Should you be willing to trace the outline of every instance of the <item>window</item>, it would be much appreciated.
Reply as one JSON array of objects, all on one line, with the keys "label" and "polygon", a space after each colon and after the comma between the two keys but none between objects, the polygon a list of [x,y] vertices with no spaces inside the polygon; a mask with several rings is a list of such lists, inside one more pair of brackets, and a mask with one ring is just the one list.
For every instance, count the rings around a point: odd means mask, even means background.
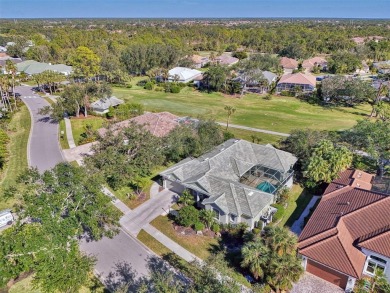
[{"label": "window", "polygon": [[369,274],[370,275],[374,275],[377,271],[381,271],[384,272],[386,265],[386,261],[378,257],[374,256],[370,256],[367,260],[365,269],[365,273]]},{"label": "window", "polygon": [[230,222],[235,223],[236,222],[236,218],[238,217],[234,216],[236,215],[230,214]]}]

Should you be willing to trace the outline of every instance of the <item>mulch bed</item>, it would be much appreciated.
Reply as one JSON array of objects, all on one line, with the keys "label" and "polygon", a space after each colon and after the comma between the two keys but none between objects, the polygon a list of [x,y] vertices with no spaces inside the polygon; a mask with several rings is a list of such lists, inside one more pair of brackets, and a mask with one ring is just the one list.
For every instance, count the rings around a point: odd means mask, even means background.
[{"label": "mulch bed", "polygon": [[[196,231],[190,227],[184,227],[179,225],[173,224],[173,229],[174,229],[178,235],[190,236],[197,235]],[[208,229],[204,229],[202,232],[202,235],[207,237],[214,238],[216,234],[212,231]]]}]

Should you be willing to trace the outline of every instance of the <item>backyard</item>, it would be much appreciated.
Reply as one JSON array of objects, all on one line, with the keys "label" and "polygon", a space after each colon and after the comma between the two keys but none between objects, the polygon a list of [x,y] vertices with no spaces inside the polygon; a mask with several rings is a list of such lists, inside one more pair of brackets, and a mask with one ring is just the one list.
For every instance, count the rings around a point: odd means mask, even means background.
[{"label": "backyard", "polygon": [[354,108],[350,107],[327,108],[317,105],[310,104],[293,97],[289,97],[273,96],[271,100],[267,100],[256,94],[251,94],[245,95],[242,99],[224,96],[219,93],[210,93],[200,92],[191,87],[184,87],[179,94],[166,93],[160,91],[146,90],[136,84],[141,78],[134,78],[132,82],[134,87],[130,88],[113,87],[113,95],[124,100],[144,104],[146,111],[168,111],[178,115],[208,118],[213,118],[220,122],[225,122],[227,117],[224,107],[227,105],[235,107],[236,111],[231,119],[231,123],[235,124],[287,133],[294,129],[301,128],[309,128],[318,129],[337,130],[350,128],[355,124],[357,120],[361,119],[370,113],[370,106],[366,104]]}]

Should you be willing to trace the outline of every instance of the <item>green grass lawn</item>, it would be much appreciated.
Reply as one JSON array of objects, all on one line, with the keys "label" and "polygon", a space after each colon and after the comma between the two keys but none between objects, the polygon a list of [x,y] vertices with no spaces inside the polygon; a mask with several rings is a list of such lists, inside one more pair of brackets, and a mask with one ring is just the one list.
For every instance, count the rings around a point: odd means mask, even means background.
[{"label": "green grass lawn", "polygon": [[91,116],[91,115],[86,118],[78,118],[72,117],[70,121],[71,121],[72,129],[74,140],[76,145],[79,145],[79,142],[81,138],[81,134],[85,132],[85,126],[88,124],[92,125],[92,130],[96,130],[102,127],[105,120],[103,117],[95,116]]},{"label": "green grass lawn", "polygon": [[66,131],[65,122],[66,121],[62,120],[59,123],[59,128],[60,138],[59,136],[60,144],[62,149],[69,149],[69,145],[68,143]]},{"label": "green grass lawn", "polygon": [[[363,119],[370,111],[370,105],[362,105],[355,108],[347,108],[343,107],[331,109],[309,104],[292,97],[283,97],[275,96],[270,100],[264,100],[261,96],[254,94],[245,95],[242,99],[225,96],[219,93],[209,93],[200,92],[190,87],[183,88],[181,92],[177,94],[145,90],[137,86],[130,89],[117,87],[113,89],[113,94],[117,97],[128,101],[142,103],[147,111],[169,111],[178,115],[189,115],[195,117],[212,118],[222,122],[226,122],[226,112],[223,107],[227,104],[236,108],[236,112],[231,119],[231,123],[240,125],[277,131],[287,133],[294,129],[301,128],[306,128],[336,130],[351,128],[359,119]],[[145,78],[138,77],[137,80]],[[136,79],[132,82],[136,83]]]},{"label": "green grass lawn", "polygon": [[[26,106],[22,105],[20,110],[13,117],[9,125],[9,129],[8,134],[10,138],[9,149],[10,156],[5,169],[0,179],[0,196],[3,190],[15,183],[16,178],[20,175],[23,170],[28,167],[27,156],[27,146],[28,140],[31,124],[30,114]],[[0,210],[6,208],[13,206],[13,201],[11,200],[6,202],[0,201]]]},{"label": "green grass lawn", "polygon": [[167,254],[172,252],[170,249],[165,246],[155,239],[150,235],[142,229],[137,236],[138,241],[139,240],[150,249],[155,253],[160,256],[163,256]]},{"label": "green grass lawn", "polygon": [[308,193],[306,189],[303,189],[299,184],[294,184],[291,190],[290,194],[285,211],[284,215],[278,224],[280,226],[286,226],[291,227],[294,222],[298,219],[312,198],[312,194]]},{"label": "green grass lawn", "polygon": [[[235,138],[243,139],[249,141],[253,142],[253,138],[255,138],[255,143],[266,144],[271,144],[275,146],[279,146],[280,142],[284,137],[268,134],[245,130],[229,127],[228,131],[234,134]],[[223,126],[223,130],[227,129]]]},{"label": "green grass lawn", "polygon": [[173,222],[166,216],[159,216],[150,223],[161,232],[186,249],[197,256],[202,259],[207,259],[210,255],[210,251],[213,246],[218,246],[218,242],[217,239],[199,235],[178,235],[173,228],[172,224]]}]

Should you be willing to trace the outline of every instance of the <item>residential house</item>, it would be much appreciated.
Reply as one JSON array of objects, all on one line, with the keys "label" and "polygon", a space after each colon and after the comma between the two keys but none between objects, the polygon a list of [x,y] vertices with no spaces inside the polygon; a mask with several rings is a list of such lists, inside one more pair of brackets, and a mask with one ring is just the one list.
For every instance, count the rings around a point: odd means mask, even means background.
[{"label": "residential house", "polygon": [[163,180],[163,187],[181,193],[187,188],[194,197],[199,207],[214,211],[216,221],[225,224],[232,224],[245,223],[251,228],[264,226],[272,220],[272,216],[276,210],[270,205],[275,203],[277,191],[285,186],[291,187],[293,183],[293,166],[298,159],[291,154],[277,149],[270,145],[261,145],[242,140],[230,139],[209,152],[197,158],[188,158],[167,169],[160,174]]},{"label": "residential house", "polygon": [[[115,133],[122,129],[127,127],[133,123],[144,126],[144,128],[150,132],[154,135],[158,137],[163,137],[167,135],[176,127],[181,123],[185,123],[188,121],[184,118],[188,117],[181,118],[168,112],[155,113],[148,112],[146,113],[127,120],[116,123],[109,128]],[[99,136],[104,136],[108,130],[107,128],[102,128],[98,129]]]},{"label": "residential house", "polygon": [[298,247],[305,270],[350,292],[353,288],[356,281],[364,276],[373,276],[377,270],[383,271],[387,279],[390,280],[390,196],[382,193],[371,191],[373,175],[358,170],[348,169],[340,174],[338,178],[328,185],[319,203],[299,237]]},{"label": "residential house", "polygon": [[230,55],[229,53],[225,53],[221,55],[216,57],[214,62],[218,64],[223,65],[230,66],[235,64],[239,62],[239,59]]},{"label": "residential house", "polygon": [[63,64],[55,64],[38,62],[33,60],[27,60],[17,64],[17,68],[19,72],[24,72],[29,75],[32,75],[41,73],[45,71],[52,71],[56,72],[61,73],[67,76],[71,74],[73,71],[72,66],[68,66]]},{"label": "residential house", "polygon": [[384,39],[384,37],[380,36],[368,36],[366,37],[355,37],[351,39],[351,40],[355,42],[356,44],[361,45],[367,42],[368,41],[374,41],[378,43],[380,41]]},{"label": "residential house", "polygon": [[7,48],[3,46],[0,46],[0,52],[3,53],[7,52]]},{"label": "residential house", "polygon": [[112,97],[100,99],[92,103],[91,104],[90,106],[91,110],[98,114],[104,114],[108,112],[110,107],[116,107],[119,105],[124,103],[124,101],[115,97],[116,96],[112,96]]},{"label": "residential house", "polygon": [[201,68],[205,66],[206,64],[210,62],[210,59],[208,57],[197,55],[193,55],[191,58],[192,62],[193,61],[195,68]]},{"label": "residential house", "polygon": [[323,71],[327,69],[327,60],[321,57],[312,57],[314,58],[307,59],[302,62],[302,68],[308,73],[312,71],[316,67]]},{"label": "residential house", "polygon": [[286,57],[282,57],[280,60],[280,65],[283,69],[285,74],[291,73],[295,70],[298,69],[298,61],[294,59]]},{"label": "residential house", "polygon": [[245,91],[250,92],[258,93],[262,94],[267,92],[271,89],[271,85],[275,84],[278,78],[279,77],[275,74],[269,71],[264,71],[258,70],[258,72],[260,76],[262,75],[264,79],[265,83],[258,80],[251,80],[253,76],[248,76],[245,72],[241,72],[238,77],[233,80],[240,82]]},{"label": "residential house", "polygon": [[7,74],[6,68],[6,64],[7,60],[11,60],[13,62],[11,63],[17,64],[22,62],[22,59],[20,58],[15,58],[11,57],[4,53],[0,53],[1,54],[4,56],[0,56],[0,72],[3,74]]},{"label": "residential house", "polygon": [[202,75],[202,72],[198,70],[184,67],[176,67],[170,70],[169,71],[169,76],[168,81],[171,82],[175,81],[185,83],[190,82]]},{"label": "residential house", "polygon": [[289,91],[293,90],[298,87],[302,90],[302,92],[313,92],[316,86],[316,80],[315,76],[309,74],[299,73],[289,73],[291,74],[286,74],[281,77],[278,83],[276,88],[279,93],[283,91]]}]

